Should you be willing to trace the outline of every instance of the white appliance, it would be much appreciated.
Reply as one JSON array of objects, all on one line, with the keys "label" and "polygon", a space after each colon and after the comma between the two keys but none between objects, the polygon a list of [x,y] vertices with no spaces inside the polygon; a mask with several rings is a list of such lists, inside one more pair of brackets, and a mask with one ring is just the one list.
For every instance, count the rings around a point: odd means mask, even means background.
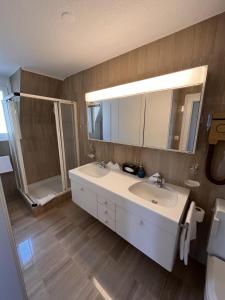
[{"label": "white appliance", "polygon": [[218,198],[217,197],[211,227],[207,251],[208,252],[207,267],[207,271],[205,289],[205,300],[225,300],[225,280],[224,282],[225,274],[225,200]]}]

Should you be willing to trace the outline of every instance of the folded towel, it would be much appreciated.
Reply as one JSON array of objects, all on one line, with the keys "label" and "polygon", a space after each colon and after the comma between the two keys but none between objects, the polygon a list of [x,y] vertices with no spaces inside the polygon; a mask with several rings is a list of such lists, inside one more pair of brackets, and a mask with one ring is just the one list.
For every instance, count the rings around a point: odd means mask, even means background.
[{"label": "folded towel", "polygon": [[183,259],[186,266],[188,263],[188,257],[190,249],[190,241],[196,239],[196,209],[195,202],[192,201],[189,208],[186,218],[184,226],[181,233],[180,242],[180,258],[182,261]]},{"label": "folded towel", "polygon": [[112,170],[120,170],[120,167],[118,163],[115,163],[115,164],[110,161],[107,163],[107,167]]}]

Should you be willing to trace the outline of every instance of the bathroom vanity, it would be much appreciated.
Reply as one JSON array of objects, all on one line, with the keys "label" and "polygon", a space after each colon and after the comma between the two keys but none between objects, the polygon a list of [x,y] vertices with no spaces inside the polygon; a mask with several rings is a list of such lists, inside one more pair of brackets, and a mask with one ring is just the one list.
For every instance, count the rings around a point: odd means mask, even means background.
[{"label": "bathroom vanity", "polygon": [[69,176],[71,181],[72,197],[73,202],[78,205],[145,254],[169,271],[172,271],[176,254],[181,222],[187,203],[190,191],[188,189],[169,184],[165,184],[162,189],[152,184],[147,180],[138,178],[132,175],[128,175],[119,170],[117,171],[102,167],[95,163],[91,163],[74,169],[69,171]]}]

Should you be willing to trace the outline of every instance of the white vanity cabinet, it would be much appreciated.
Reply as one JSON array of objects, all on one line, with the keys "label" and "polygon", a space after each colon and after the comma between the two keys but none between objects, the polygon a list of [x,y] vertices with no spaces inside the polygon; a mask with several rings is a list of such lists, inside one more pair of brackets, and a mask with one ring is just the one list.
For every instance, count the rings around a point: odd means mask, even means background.
[{"label": "white vanity cabinet", "polygon": [[[72,198],[74,202],[131,244],[163,267],[169,271],[172,271],[177,251],[177,244],[179,239],[180,225],[189,196],[189,190],[178,186],[166,184],[166,191],[172,190],[176,198],[175,204],[169,206],[164,204],[159,205],[153,204],[149,201],[144,200],[130,191],[129,187],[141,181],[133,176],[124,174],[123,172],[110,170],[102,171],[97,164],[91,163],[68,172],[71,180]],[[165,190],[157,190],[157,192],[165,195]]]},{"label": "white vanity cabinet", "polygon": [[149,221],[121,207],[117,206],[116,215],[116,232],[122,237],[145,254],[164,267],[168,270],[172,270],[174,259],[174,255],[176,248],[176,237],[165,231],[153,224]]},{"label": "white vanity cabinet", "polygon": [[84,185],[76,182],[72,182],[72,200],[78,205],[101,222],[119,235],[145,254],[168,270],[172,270],[174,260],[174,256],[176,248],[176,236],[162,229],[161,228],[140,216],[114,203],[114,201],[108,197],[104,197],[93,190],[88,188]]},{"label": "white vanity cabinet", "polygon": [[91,190],[86,187],[86,186],[76,182],[73,182],[71,186],[72,188],[72,201],[78,205],[90,214],[96,218],[97,216],[97,195]]},{"label": "white vanity cabinet", "polygon": [[96,193],[92,190],[88,188],[83,184],[77,182],[73,182],[71,186],[72,186],[72,201],[78,205],[90,214],[96,218],[107,226],[114,231],[115,231],[115,220],[116,208],[115,204],[108,199],[101,196]]}]

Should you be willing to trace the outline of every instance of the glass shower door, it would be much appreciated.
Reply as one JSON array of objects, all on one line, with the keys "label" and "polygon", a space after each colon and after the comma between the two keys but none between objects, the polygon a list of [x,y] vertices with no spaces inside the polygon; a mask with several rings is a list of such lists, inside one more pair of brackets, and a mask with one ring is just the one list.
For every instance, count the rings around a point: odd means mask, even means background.
[{"label": "glass shower door", "polygon": [[62,193],[68,191],[70,187],[70,182],[68,174],[69,170],[79,165],[79,153],[76,116],[76,103],[68,101],[55,101],[24,96],[14,96],[11,100],[4,102],[4,108],[7,118],[6,118],[11,150],[18,188],[27,199],[33,206],[39,205],[43,205]]},{"label": "glass shower door", "polygon": [[79,164],[79,155],[78,148],[79,150],[78,141],[77,125],[76,116],[76,103],[57,103],[58,107],[58,111],[59,125],[60,134],[58,135],[61,140],[61,153],[63,168],[64,186],[66,191],[69,187],[70,189],[70,184],[69,175],[68,171],[78,166]]},{"label": "glass shower door", "polygon": [[28,192],[27,193],[30,199],[35,203],[39,205],[44,205],[53,199],[58,195],[63,192],[58,148],[56,128],[54,110],[53,112],[54,105],[53,101],[43,100],[43,99],[21,96],[19,108],[20,109],[19,118],[19,122],[21,134],[21,145],[27,181]]},{"label": "glass shower door", "polygon": [[21,133],[19,120],[19,116],[20,110],[19,111],[20,103],[20,97],[14,97],[13,99],[4,103],[4,109],[6,117],[7,128],[8,132],[10,148],[13,161],[13,165],[15,170],[15,175],[16,179],[17,187],[20,191],[26,194],[28,193],[28,188],[26,175],[25,170],[23,157],[21,145]]}]

